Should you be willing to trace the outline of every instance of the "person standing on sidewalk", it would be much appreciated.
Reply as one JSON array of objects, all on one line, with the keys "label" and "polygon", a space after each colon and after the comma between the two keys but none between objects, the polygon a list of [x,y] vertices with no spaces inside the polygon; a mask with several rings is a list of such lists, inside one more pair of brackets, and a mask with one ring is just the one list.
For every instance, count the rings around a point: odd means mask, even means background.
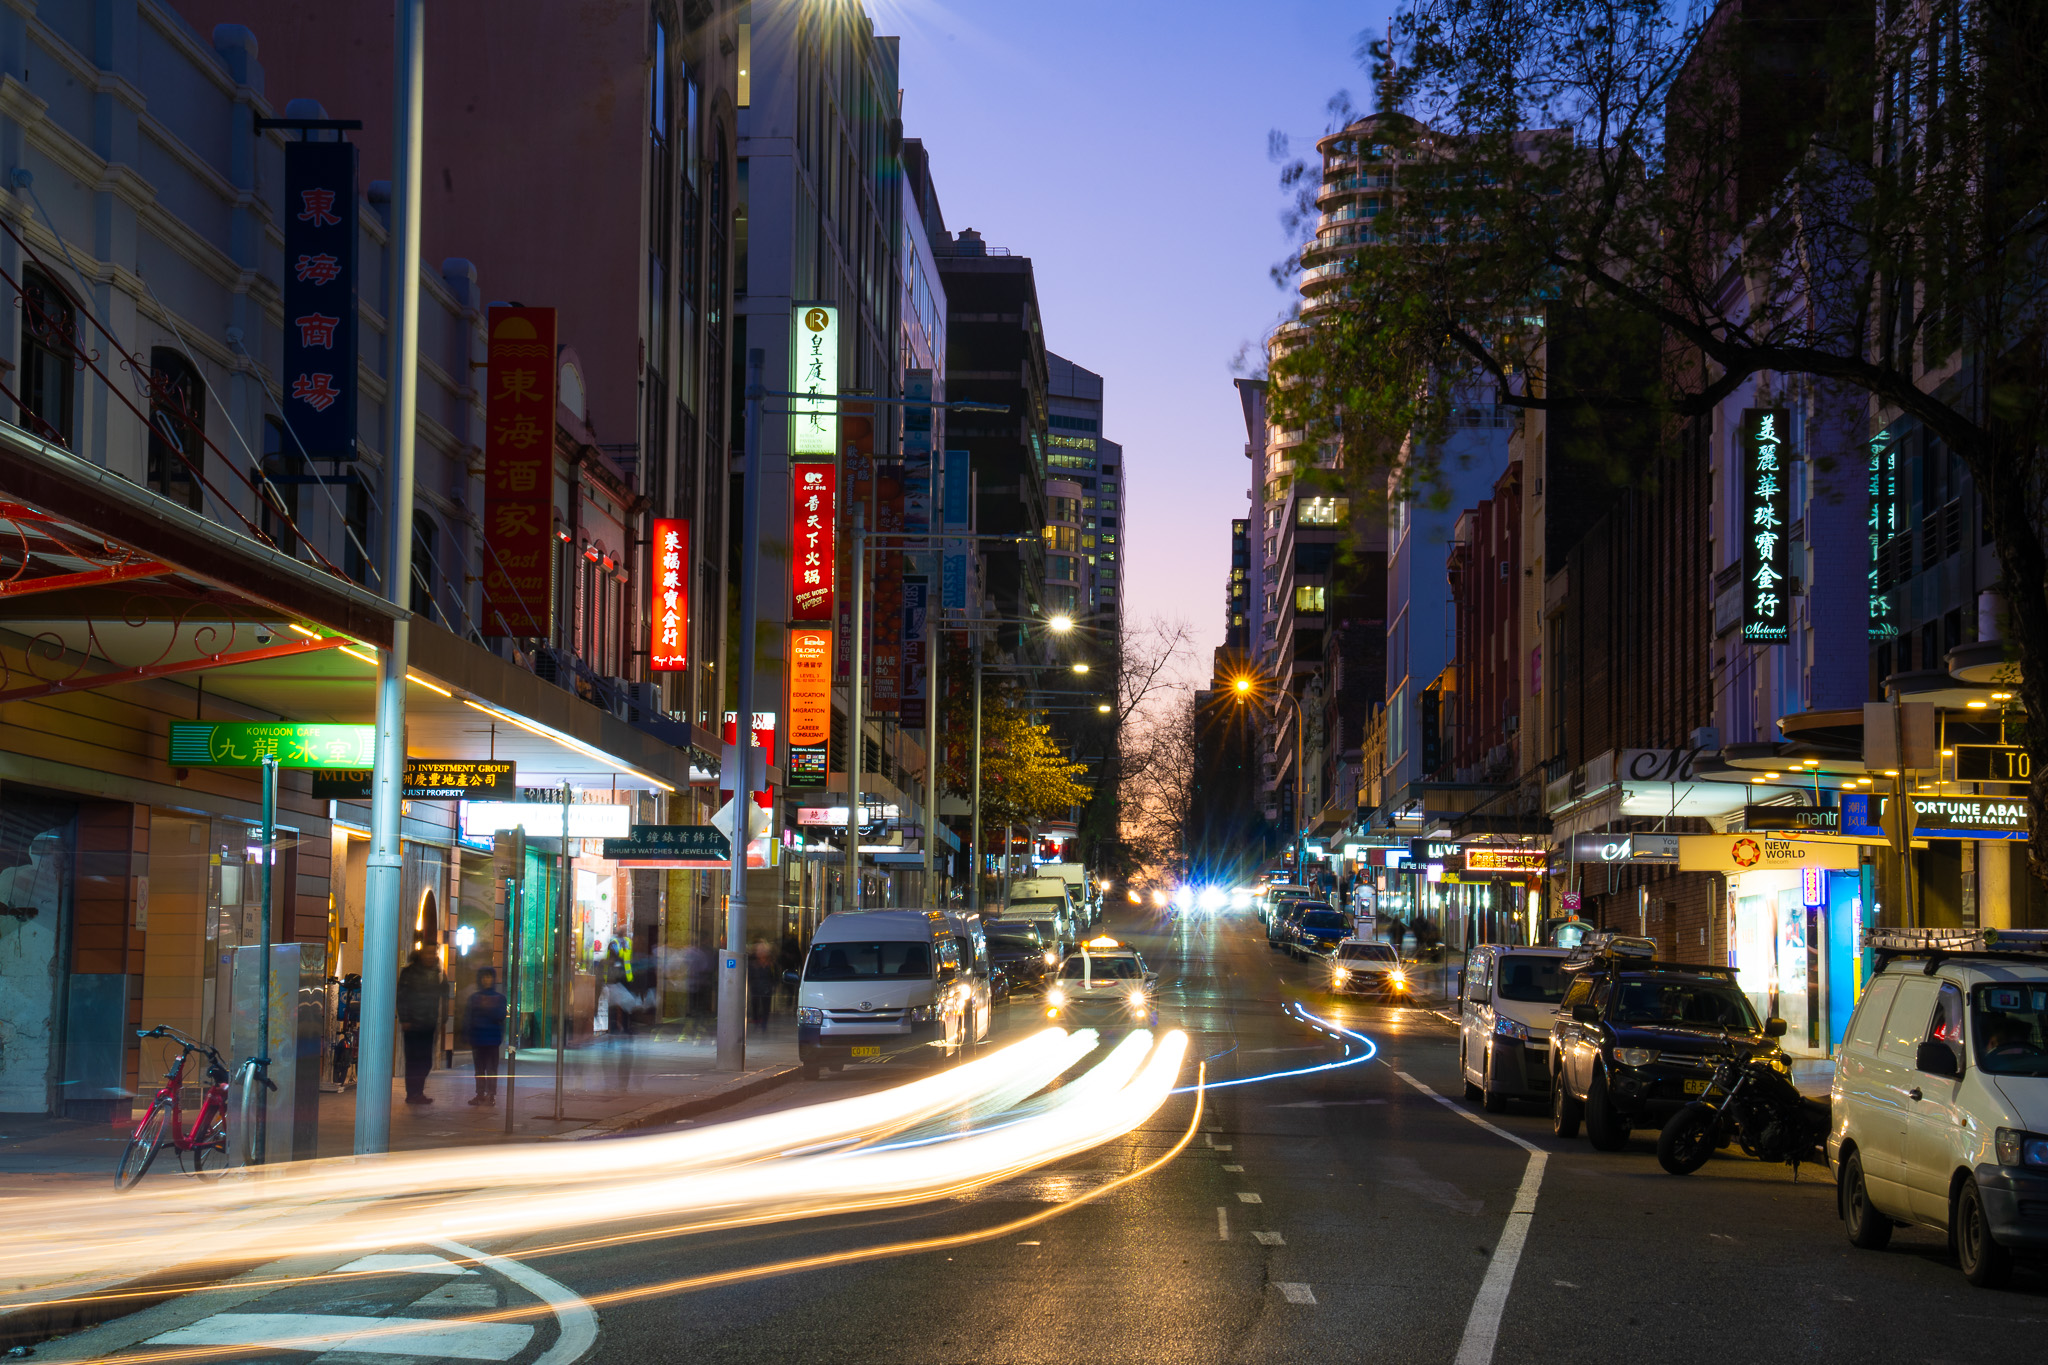
[{"label": "person standing on sidewalk", "polygon": [[747,965],[747,1000],[753,1031],[765,1034],[779,981],[775,965],[776,961],[773,950],[764,938],[753,943]]},{"label": "person standing on sidewalk", "polygon": [[465,1030],[472,1052],[477,1092],[470,1105],[495,1105],[500,1070],[506,1011],[506,997],[497,989],[495,969],[485,966],[477,973],[477,984],[469,999],[465,1016]]},{"label": "person standing on sidewalk", "polygon": [[432,1068],[433,1055],[444,993],[444,979],[432,953],[422,947],[412,952],[408,965],[400,972],[397,987],[397,1014],[402,1036],[405,1065],[406,1104],[425,1105],[433,1102],[424,1092],[425,1081]]}]

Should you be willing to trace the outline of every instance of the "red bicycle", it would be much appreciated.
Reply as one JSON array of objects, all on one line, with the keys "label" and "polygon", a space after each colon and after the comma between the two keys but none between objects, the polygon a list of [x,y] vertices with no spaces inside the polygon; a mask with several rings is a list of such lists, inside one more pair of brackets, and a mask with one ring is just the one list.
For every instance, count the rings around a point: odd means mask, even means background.
[{"label": "red bicycle", "polygon": [[[229,1072],[217,1050],[166,1026],[138,1032],[139,1039],[168,1038],[182,1046],[161,1087],[127,1145],[116,1172],[116,1189],[130,1189],[141,1179],[167,1142],[178,1153],[181,1169],[188,1154],[192,1157],[189,1173],[203,1177],[219,1176],[226,1168],[228,1154],[226,1128]],[[189,1058],[196,1050],[207,1057],[207,1083],[190,1128],[181,1130],[183,1076]]]}]

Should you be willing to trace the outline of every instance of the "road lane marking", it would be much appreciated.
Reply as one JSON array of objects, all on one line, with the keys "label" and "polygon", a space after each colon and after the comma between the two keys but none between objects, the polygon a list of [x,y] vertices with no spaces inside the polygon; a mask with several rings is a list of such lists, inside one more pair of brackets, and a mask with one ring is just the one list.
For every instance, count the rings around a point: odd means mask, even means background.
[{"label": "road lane marking", "polygon": [[1230,1236],[1226,1206],[1218,1206],[1216,1210],[1219,1236],[1219,1240],[1227,1242]]},{"label": "road lane marking", "polygon": [[1316,1305],[1317,1301],[1308,1284],[1292,1282],[1276,1282],[1275,1287],[1290,1304]]},{"label": "road lane marking", "polygon": [[487,1283],[452,1283],[443,1285],[413,1302],[414,1308],[495,1308],[499,1306],[497,1291]]},{"label": "road lane marking", "polygon": [[1242,1202],[1248,1204],[1262,1204],[1262,1199],[1258,1193],[1245,1192],[1238,1192],[1236,1197]]},{"label": "road lane marking", "polygon": [[1549,1152],[1471,1113],[1407,1073],[1396,1069],[1394,1073],[1410,1086],[1467,1119],[1529,1152],[1524,1174],[1469,1315],[1454,1365],[1490,1365],[1518,1263],[1527,1239]]},{"label": "road lane marking", "polygon": [[327,1273],[334,1275],[382,1273],[412,1273],[448,1276],[475,1275],[474,1270],[439,1256],[420,1254],[374,1254],[360,1257]]},{"label": "road lane marking", "polygon": [[521,1353],[535,1332],[529,1325],[502,1323],[451,1323],[440,1320],[310,1313],[219,1313],[147,1339],[149,1345],[263,1348],[285,1345],[305,1349],[305,1344],[367,1354],[442,1357],[466,1360],[504,1361]]},{"label": "road lane marking", "polygon": [[1241,1173],[1244,1169],[1242,1165],[1232,1164],[1225,1164],[1221,1166],[1221,1170],[1227,1173]]},{"label": "road lane marking", "polygon": [[1277,1232],[1265,1232],[1261,1231],[1250,1234],[1259,1245],[1274,1246],[1285,1245],[1282,1235]]},{"label": "road lane marking", "polygon": [[594,1348],[597,1338],[597,1313],[585,1299],[554,1279],[514,1259],[493,1255],[451,1240],[443,1239],[428,1243],[474,1262],[487,1265],[546,1304],[558,1322],[557,1341],[528,1365],[576,1365]]}]

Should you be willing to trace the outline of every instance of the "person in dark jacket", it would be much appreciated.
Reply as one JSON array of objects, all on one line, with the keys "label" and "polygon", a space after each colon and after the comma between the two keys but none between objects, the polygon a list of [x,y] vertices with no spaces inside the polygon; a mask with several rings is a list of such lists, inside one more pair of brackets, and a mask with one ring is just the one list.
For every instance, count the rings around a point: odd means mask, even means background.
[{"label": "person in dark jacket", "polygon": [[424,1094],[424,1085],[431,1068],[444,994],[444,978],[432,953],[422,947],[413,951],[408,965],[400,972],[397,987],[397,1015],[402,1036],[405,1065],[406,1103],[410,1105],[432,1104],[432,1099]]},{"label": "person in dark jacket", "polygon": [[746,968],[748,1009],[753,1031],[765,1034],[768,1030],[769,1019],[779,979],[774,952],[765,939],[753,943]]},{"label": "person in dark jacket", "polygon": [[478,972],[476,987],[469,998],[465,1018],[465,1030],[472,1053],[477,1092],[470,1105],[495,1105],[506,1017],[506,997],[497,989],[495,969],[485,966]]}]

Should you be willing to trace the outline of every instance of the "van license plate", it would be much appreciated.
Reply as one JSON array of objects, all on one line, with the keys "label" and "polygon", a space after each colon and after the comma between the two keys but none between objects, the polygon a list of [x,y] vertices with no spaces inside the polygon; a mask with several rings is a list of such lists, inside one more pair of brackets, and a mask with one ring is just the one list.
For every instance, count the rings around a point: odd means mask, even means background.
[{"label": "van license plate", "polygon": [[867,1046],[865,1047],[854,1047],[850,1049],[850,1056],[857,1058],[875,1058],[880,1056],[882,1050],[877,1046]]},{"label": "van license plate", "polygon": [[1684,1083],[1684,1093],[1689,1094],[1704,1094],[1708,1087],[1709,1081],[1705,1079],[1686,1079]]}]

